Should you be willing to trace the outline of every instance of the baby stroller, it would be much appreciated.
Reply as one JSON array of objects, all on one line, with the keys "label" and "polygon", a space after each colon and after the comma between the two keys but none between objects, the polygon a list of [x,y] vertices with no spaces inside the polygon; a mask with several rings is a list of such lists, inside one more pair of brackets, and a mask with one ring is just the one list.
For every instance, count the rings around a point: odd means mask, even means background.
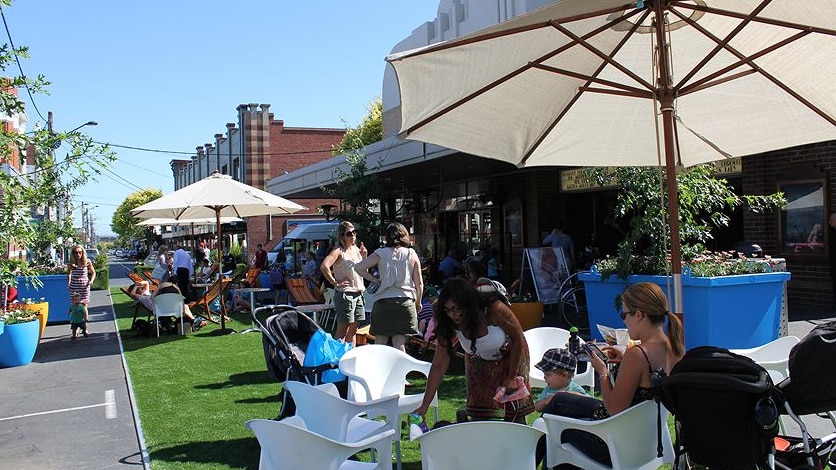
[{"label": "baby stroller", "polygon": [[[801,437],[780,436],[776,440],[776,457],[779,462],[788,462],[794,465],[799,462],[820,468],[829,463],[831,468],[836,468],[836,418],[836,367],[836,321],[818,325],[790,351],[788,366],[790,376],[776,385],[784,397],[784,412],[799,426]],[[813,414],[828,420],[833,427],[833,432],[822,438],[810,437],[804,422],[798,417]]]},{"label": "baby stroller", "polygon": [[[659,388],[660,400],[675,417],[675,468],[684,469],[696,464],[715,469],[794,469],[823,468],[834,436],[824,440],[816,440],[808,436],[800,418],[791,411],[791,407],[780,387],[774,385],[767,371],[749,358],[732,353],[725,349],[707,346],[690,349],[668,376],[661,380]],[[784,412],[800,425],[804,435],[800,438],[778,436],[780,416]],[[787,447],[780,454],[776,452],[775,442],[792,442],[793,448]],[[809,442],[818,450],[804,452],[803,442]]]},{"label": "baby stroller", "polygon": [[[286,305],[270,305],[255,309],[252,314],[253,321],[258,325],[262,333],[264,353],[268,373],[272,379],[281,382],[291,380],[316,385],[328,382],[334,383],[344,399],[347,395],[348,379],[337,370],[339,359],[351,345],[332,338],[309,317],[292,306]],[[295,415],[295,405],[289,393],[283,389],[282,396],[282,406],[276,420]],[[264,315],[268,316],[263,323],[258,318]]]}]

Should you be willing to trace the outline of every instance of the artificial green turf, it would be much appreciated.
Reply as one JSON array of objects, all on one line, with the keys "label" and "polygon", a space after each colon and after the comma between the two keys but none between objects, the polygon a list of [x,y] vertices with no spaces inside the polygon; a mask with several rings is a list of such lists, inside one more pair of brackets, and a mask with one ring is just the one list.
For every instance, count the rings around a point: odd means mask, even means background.
[{"label": "artificial green turf", "polygon": [[[267,372],[260,333],[213,336],[219,325],[212,325],[186,336],[164,335],[159,338],[137,337],[137,333],[130,330],[133,314],[132,301],[116,287],[110,291],[146,443],[154,470],[167,469],[257,469],[260,448],[255,436],[243,426],[247,420],[257,418],[275,418],[280,410],[280,384],[270,379]],[[439,392],[440,404],[439,419],[455,421],[455,411],[464,407],[465,389],[462,364],[459,359],[451,368]],[[409,442],[407,429],[403,429],[401,446],[403,469],[418,470],[422,466],[418,445]],[[249,327],[249,317],[233,313],[232,321],[226,325],[239,331]],[[417,376],[409,378],[415,390],[423,390],[424,378]],[[362,453],[361,460],[367,460],[368,456]]]},{"label": "artificial green turf", "polygon": [[[281,384],[272,380],[267,372],[260,333],[212,336],[219,326],[211,324],[197,332],[184,336],[165,334],[159,338],[140,336],[130,329],[134,311],[131,300],[117,288],[111,288],[111,295],[145,439],[153,470],[257,469],[260,449],[257,439],[243,424],[248,420],[258,418],[274,419],[280,411]],[[465,408],[465,380],[461,359],[453,359],[439,392],[439,419],[455,422],[456,410]],[[403,428],[401,443],[403,470],[421,470],[421,459],[419,447],[408,439],[408,429]],[[226,326],[241,331],[250,326],[249,316],[241,314],[232,314],[232,320]],[[425,379],[420,374],[409,378],[411,385],[406,391],[416,393],[424,389]],[[358,456],[362,460],[368,460],[367,452]],[[432,427],[433,411],[427,415]],[[529,423],[540,414],[529,415]],[[432,361],[430,354],[422,359]]]}]

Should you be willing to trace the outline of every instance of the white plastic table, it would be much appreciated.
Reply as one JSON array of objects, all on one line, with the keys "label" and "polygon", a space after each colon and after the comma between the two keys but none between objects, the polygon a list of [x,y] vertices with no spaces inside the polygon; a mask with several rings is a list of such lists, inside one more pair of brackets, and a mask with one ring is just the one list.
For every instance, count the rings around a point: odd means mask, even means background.
[{"label": "white plastic table", "polygon": [[334,304],[311,304],[309,305],[301,305],[295,306],[296,309],[304,313],[308,314],[312,314],[314,322],[321,326],[319,320],[319,315],[322,313],[326,313],[335,309]]},{"label": "white plastic table", "polygon": [[244,334],[255,331],[261,331],[252,319],[252,314],[255,308],[255,294],[258,292],[265,292],[270,290],[269,288],[261,287],[247,287],[245,288],[241,288],[235,289],[236,293],[250,293],[250,298],[251,328],[246,329],[240,332]]}]

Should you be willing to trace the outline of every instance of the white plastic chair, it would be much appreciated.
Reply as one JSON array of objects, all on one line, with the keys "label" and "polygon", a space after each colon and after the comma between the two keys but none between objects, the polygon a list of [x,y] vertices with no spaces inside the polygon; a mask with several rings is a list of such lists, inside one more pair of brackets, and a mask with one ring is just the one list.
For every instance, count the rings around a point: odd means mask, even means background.
[{"label": "white plastic chair", "polygon": [[162,317],[179,317],[180,321],[180,332],[184,335],[184,300],[183,296],[177,293],[165,293],[154,296],[152,300],[152,310],[156,320],[156,325],[157,337],[161,336],[159,328],[160,323],[159,319]]},{"label": "white plastic chair", "polygon": [[[397,415],[386,416],[387,422],[393,423],[399,429],[402,414],[409,413],[420,406],[424,398],[424,393],[406,395],[405,386],[407,374],[416,370],[428,377],[431,363],[418,360],[396,348],[377,344],[372,344],[349,349],[339,361],[339,371],[349,378],[348,399],[362,403],[394,395],[398,397]],[[401,469],[400,439],[395,439],[396,449],[397,469]],[[435,419],[438,420],[438,399],[436,394],[431,403],[435,410]]]},{"label": "white plastic chair", "polygon": [[396,423],[390,423],[368,419],[380,416],[397,415],[397,395],[361,403],[351,401],[341,398],[335,385],[331,383],[313,386],[303,382],[287,381],[283,385],[290,393],[296,406],[296,415],[304,419],[308,430],[338,441],[355,441],[363,439],[387,429],[399,430]]},{"label": "white plastic chair", "polygon": [[[245,426],[252,430],[258,439],[261,449],[259,465],[260,470],[302,469],[307,468],[323,470],[378,469],[391,470],[391,447],[394,431],[389,429],[357,442],[343,442],[328,438],[307,429],[304,419],[298,416],[293,416],[280,421],[257,419],[248,421]],[[381,458],[375,463],[346,460],[351,456],[365,449],[373,449]]]},{"label": "white plastic chair", "polygon": [[[529,375],[529,379],[531,387],[546,388],[543,372],[536,368],[535,366],[541,359],[546,350],[553,348],[565,348],[570,335],[569,331],[561,328],[553,327],[538,327],[524,331],[524,335],[528,346],[530,358]],[[576,367],[576,374],[573,380],[580,385],[588,387],[590,390],[594,389],[594,384],[595,376],[594,371],[590,364],[587,364],[586,370],[582,373],[578,373]]]},{"label": "white plastic chair", "polygon": [[415,441],[421,444],[422,470],[515,469],[536,469],[536,448],[538,440],[545,433],[541,430],[521,424],[498,421],[477,421],[449,425],[435,429],[416,437]]},{"label": "white plastic chair", "polygon": [[728,351],[750,358],[766,369],[773,381],[776,384],[789,377],[788,364],[790,349],[800,342],[800,338],[793,336],[784,336],[763,345],[757,347],[744,349],[731,349]]},{"label": "white plastic chair", "polygon": [[[657,403],[651,400],[633,406],[614,416],[601,420],[584,420],[545,414],[531,425],[547,432],[547,464],[548,468],[565,463],[575,465],[588,470],[624,470],[628,469],[641,470],[655,470],[664,463],[673,463],[673,448],[667,422],[668,412],[663,406],[659,408],[661,415],[663,457],[657,457]],[[612,467],[608,467],[588,457],[571,443],[561,443],[561,436],[568,428],[589,432],[601,438],[607,445],[612,463]]]}]

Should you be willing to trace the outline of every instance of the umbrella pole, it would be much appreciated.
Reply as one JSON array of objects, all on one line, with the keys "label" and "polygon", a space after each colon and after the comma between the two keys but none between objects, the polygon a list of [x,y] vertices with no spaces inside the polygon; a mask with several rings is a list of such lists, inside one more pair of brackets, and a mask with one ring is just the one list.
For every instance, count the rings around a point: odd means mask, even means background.
[{"label": "umbrella pole", "polygon": [[[219,290],[221,314],[221,328],[213,333],[216,335],[223,335],[235,333],[235,330],[230,328],[226,328],[225,319],[227,313],[223,297],[224,293],[223,284],[220,280],[223,276],[221,272],[219,279]],[[221,240],[221,222],[220,211],[219,207],[216,211],[216,222],[218,238],[219,241]],[[222,253],[222,245],[220,241],[217,245],[218,254],[219,272],[220,272]]]},{"label": "umbrella pole", "polygon": [[674,91],[672,83],[670,65],[670,45],[666,41],[666,23],[664,19],[664,2],[654,2],[655,13],[656,43],[658,54],[659,78],[657,91],[662,117],[665,156],[669,219],[671,234],[671,261],[674,286],[674,293],[673,312],[679,314],[683,314],[681,250],[681,245],[678,215],[679,211],[678,190],[676,176],[677,168],[676,163],[673,113],[674,109]]}]

